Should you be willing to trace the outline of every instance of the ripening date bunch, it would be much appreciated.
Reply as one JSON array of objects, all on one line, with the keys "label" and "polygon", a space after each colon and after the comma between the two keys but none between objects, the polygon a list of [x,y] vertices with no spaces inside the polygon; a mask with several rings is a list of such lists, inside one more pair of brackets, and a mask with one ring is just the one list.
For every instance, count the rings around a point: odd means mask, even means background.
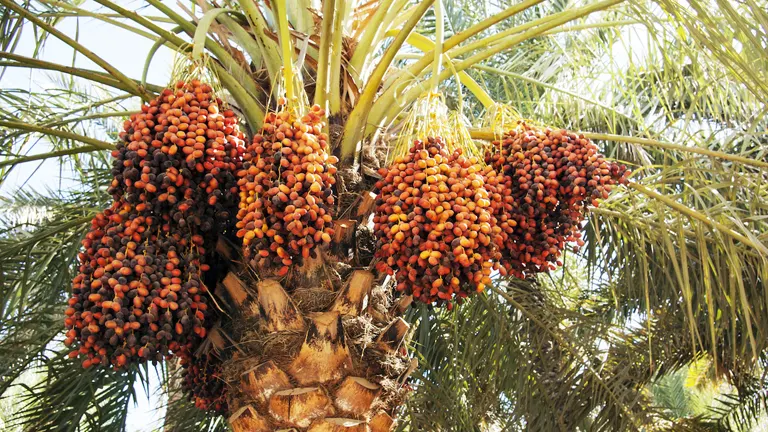
[{"label": "ripening date bunch", "polygon": [[500,256],[497,247],[501,230],[497,225],[491,210],[492,200],[501,201],[501,195],[491,196],[485,186],[486,178],[493,180],[496,176],[489,168],[481,166],[476,159],[463,156],[461,150],[450,153],[440,138],[429,138],[425,141],[416,141],[405,156],[397,157],[391,167],[379,170],[383,178],[375,185],[378,191],[374,221],[374,230],[379,243],[377,269],[396,276],[397,290],[412,295],[420,301],[431,304],[447,304],[451,309],[453,300],[460,301],[473,292],[481,292],[490,281],[491,272]]},{"label": "ripening date bunch", "polygon": [[567,243],[574,242],[579,246],[583,246],[580,229],[588,205],[598,206],[599,200],[606,198],[614,185],[626,183],[628,172],[625,166],[606,161],[593,142],[583,136],[563,130],[533,127],[521,121],[516,128],[505,135],[503,140],[493,142],[486,152],[486,163],[501,175],[492,189],[504,197],[493,206],[494,214],[504,234],[501,263],[503,270],[518,277],[524,277],[554,269],[561,264],[558,260]]},{"label": "ripening date bunch", "polygon": [[176,351],[187,349],[206,334],[204,322],[209,314],[205,288],[199,276],[209,268],[200,261],[204,251],[202,237],[198,235],[189,237],[173,233],[165,233],[160,226],[163,222],[155,217],[139,214],[132,204],[121,201],[94,217],[91,228],[82,242],[84,249],[79,255],[79,274],[73,279],[72,292],[65,315],[66,345],[78,345],[69,355],[84,358],[82,364],[85,368],[95,365],[122,367],[131,362],[142,360],[160,360]]},{"label": "ripening date bunch", "polygon": [[323,132],[325,111],[315,104],[305,115],[298,117],[288,110],[268,114],[261,134],[256,135],[244,154],[243,166],[238,175],[240,199],[237,227],[237,236],[242,238],[246,256],[254,267],[275,270],[280,275],[285,275],[293,263],[300,264],[306,259],[316,257],[318,247],[330,242],[333,234],[332,221],[333,195],[337,158],[328,154],[328,136]]},{"label": "ripening date bunch", "polygon": [[141,112],[132,115],[130,119],[125,121],[120,143],[113,152],[113,178],[109,191],[116,201],[121,199],[135,205],[138,212],[148,211],[156,215],[174,213],[175,223],[183,227],[191,225],[201,232],[220,231],[217,226],[230,218],[237,205],[237,171],[241,166],[244,138],[237,125],[238,119],[231,110],[222,110],[222,101],[215,97],[210,86],[197,80],[178,82],[173,89],[165,89],[157,98],[142,106]]},{"label": "ripening date bunch", "polygon": [[193,402],[198,409],[205,411],[212,411],[218,414],[224,415],[228,414],[227,391],[227,386],[222,374],[222,363],[219,358],[209,353],[199,357],[193,355],[189,353],[179,354],[182,367],[182,389],[186,394],[189,401]]},{"label": "ripening date bunch", "polygon": [[237,171],[241,166],[243,142],[233,111],[221,110],[222,102],[214,96],[211,87],[196,80],[178,83],[171,89],[166,89],[126,121],[113,157],[113,179],[109,188],[114,200],[113,205],[93,219],[92,226],[83,243],[79,273],[73,281],[73,290],[66,313],[67,343],[75,348],[69,355],[84,357],[83,366],[102,365],[120,367],[132,362],[161,359],[199,343],[211,322],[212,310],[208,308],[202,276],[207,269],[206,250],[213,248],[219,234],[227,229],[227,223],[237,206]]}]

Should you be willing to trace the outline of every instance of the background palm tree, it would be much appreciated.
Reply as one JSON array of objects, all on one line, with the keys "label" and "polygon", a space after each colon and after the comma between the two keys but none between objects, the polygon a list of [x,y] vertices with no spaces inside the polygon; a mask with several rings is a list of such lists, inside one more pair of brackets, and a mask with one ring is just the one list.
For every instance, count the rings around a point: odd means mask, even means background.
[{"label": "background palm tree", "polygon": [[[411,385],[416,389],[400,416],[403,430],[637,430],[650,427],[682,430],[745,429],[765,410],[768,325],[766,209],[768,153],[768,5],[765,1],[663,0],[444,2],[444,26],[427,3],[396,0],[369,2],[292,0],[287,8],[296,63],[311,98],[331,109],[331,133],[344,170],[373,166],[370,149],[387,147],[402,120],[402,114],[431,82],[436,34],[443,33],[443,68],[437,72],[448,104],[470,118],[474,139],[493,139],[495,131],[484,127],[482,118],[497,102],[510,103],[522,116],[543,124],[583,131],[611,157],[632,165],[633,180],[589,214],[585,247],[577,254],[567,253],[561,270],[526,281],[499,277],[493,290],[451,311],[414,306],[405,315],[415,329],[413,344],[419,364]],[[125,4],[103,0],[80,3],[1,0],[0,74],[20,68],[51,71],[55,85],[22,89],[3,85],[0,118],[0,183],[3,202],[0,221],[0,394],[16,394],[17,408],[8,422],[32,430],[121,430],[138,383],[146,387],[157,369],[167,396],[166,427],[171,430],[226,428],[220,418],[198,411],[178,394],[178,369],[168,362],[120,371],[85,370],[66,358],[61,319],[80,244],[93,215],[108,205],[109,155],[120,120],[167,83],[126,75],[88,48],[91,42],[57,26],[76,19],[79,26],[99,22],[153,43],[150,50],[122,53],[154,70],[153,54],[166,47],[189,56],[204,56],[250,132],[258,131],[266,110],[274,109],[274,84],[284,60],[271,2],[232,1],[169,4],[154,0]],[[712,376],[727,381],[735,390],[710,411],[669,413],[646,393],[648,384],[704,357],[712,364]],[[38,179],[47,173],[28,169],[44,163],[73,185],[63,189],[52,181],[42,191],[11,180],[20,169]],[[61,40],[74,52],[71,65],[44,61],[45,45]],[[18,49],[28,40],[35,40],[32,49]]]}]

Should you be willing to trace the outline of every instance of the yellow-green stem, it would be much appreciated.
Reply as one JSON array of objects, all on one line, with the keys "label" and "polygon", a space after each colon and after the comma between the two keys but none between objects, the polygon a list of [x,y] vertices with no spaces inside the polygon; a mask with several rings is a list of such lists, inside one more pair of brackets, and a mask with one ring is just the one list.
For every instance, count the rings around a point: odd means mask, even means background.
[{"label": "yellow-green stem", "polygon": [[359,40],[355,50],[349,62],[350,68],[355,78],[360,78],[368,54],[372,52],[375,48],[372,44],[377,33],[381,32],[381,26],[391,5],[394,0],[382,0],[379,4],[371,19],[367,24]]},{"label": "yellow-green stem", "polygon": [[171,43],[177,47],[183,46],[186,42],[182,39],[171,32],[161,27],[145,17],[135,12],[122,7],[108,0],[94,0],[95,2],[116,12],[121,16],[125,18],[130,19],[158,35],[166,38]]},{"label": "yellow-green stem", "polygon": [[[478,34],[488,28],[510,17],[542,2],[544,0],[527,0],[490,17],[451,37],[444,41],[443,48],[444,52],[450,50],[462,42]],[[398,78],[388,84],[382,97],[390,98],[397,89],[402,88],[407,80],[420,75],[429,65],[433,61],[434,57],[431,52],[426,52],[419,61],[411,65],[404,71],[399,74]]]},{"label": "yellow-green stem", "polygon": [[[551,35],[560,33],[603,28],[615,29],[622,26],[635,25],[644,25],[644,23],[638,20],[613,20],[605,22],[595,23],[577,25],[551,30],[544,34]],[[659,20],[659,22],[669,22],[672,20]]]},{"label": "yellow-green stem", "polygon": [[475,41],[471,43],[456,48],[448,54],[453,58],[459,57],[467,53],[480,49],[482,49],[506,38],[523,32],[548,22],[568,15],[572,11],[565,11],[531,21],[525,23],[506,30]]},{"label": "yellow-green stem", "polygon": [[614,108],[610,106],[589,98],[587,98],[578,93],[566,90],[561,88],[530,77],[497,68],[480,65],[474,65],[472,68],[492,73],[491,74],[508,76],[517,79],[570,96],[584,101],[599,107],[635,123],[637,123],[637,120],[625,114],[618,111]]},{"label": "yellow-green stem", "polygon": [[390,27],[394,29],[394,28],[398,28],[407,21],[410,16],[418,9],[418,2],[409,8],[400,13],[395,14],[392,19],[390,23]]},{"label": "yellow-green stem", "polygon": [[32,133],[39,133],[44,135],[48,135],[70,140],[82,142],[96,148],[106,150],[111,150],[115,148],[114,145],[106,142],[85,136],[66,131],[59,130],[46,127],[29,124],[24,122],[0,120],[0,127],[26,131]]},{"label": "yellow-green stem", "polygon": [[[213,61],[213,67],[217,71],[219,78],[235,100],[242,108],[249,126],[255,131],[259,128],[263,119],[263,111],[258,104],[256,99],[250,95],[248,91],[223,67],[217,63]],[[176,46],[176,50],[185,50],[189,51],[189,48],[183,39],[168,31],[138,14],[115,4],[108,0],[93,0],[101,5],[113,10],[122,16],[132,20],[154,32]],[[194,25],[184,20],[177,14],[168,9],[169,17],[175,22],[194,34]],[[257,84],[252,80],[249,81],[255,86]]]},{"label": "yellow-green stem", "polygon": [[[238,73],[237,78],[241,88],[245,89],[251,99],[258,100],[259,96],[263,94],[263,91],[252,78],[249,70],[237,61],[220,45],[209,38],[205,38],[205,46],[221,63],[230,73]],[[159,0],[145,0],[150,4],[165,14],[183,28],[190,36],[194,36],[196,29],[196,25],[175,12]],[[163,33],[158,33],[161,35],[170,33],[160,28]],[[176,45],[180,47],[186,44],[183,42]],[[95,0],[101,3],[107,0]],[[169,36],[164,36],[169,40]]]},{"label": "yellow-green stem", "polygon": [[510,17],[542,2],[544,0],[528,0],[507,8],[503,11],[488,18],[453,36],[445,41],[445,50],[451,49],[460,43],[490,27]]},{"label": "yellow-green stem", "polygon": [[[232,95],[237,102],[246,117],[247,122],[253,131],[257,131],[263,120],[264,112],[258,104],[256,99],[252,97],[246,89],[222,66],[216,62],[212,62],[214,68],[223,84]],[[186,45],[184,40],[172,32],[166,30],[136,13],[128,10],[117,5],[108,0],[94,0],[98,3],[113,10],[123,16],[132,20],[149,29],[167,40],[174,45],[180,50]],[[194,25],[185,21],[178,15],[170,11],[170,17],[187,31],[191,30],[194,35]],[[255,82],[250,81],[255,87]],[[188,45],[186,50],[189,50]]]},{"label": "yellow-green stem", "polygon": [[[68,111],[58,114],[51,119],[62,119],[69,116],[81,111],[89,110],[115,102],[127,99],[135,96],[128,94],[124,94],[96,101],[76,107]],[[51,123],[43,125],[46,126],[51,126]]]},{"label": "yellow-green stem", "polygon": [[595,140],[606,140],[636,144],[643,146],[660,148],[698,154],[731,161],[762,168],[768,168],[768,162],[716,151],[694,146],[686,146],[649,139],[618,135],[582,132],[585,137]]},{"label": "yellow-green stem", "polygon": [[[659,230],[664,229],[668,230],[671,228],[666,224],[652,219],[632,217],[632,215],[622,212],[606,209],[602,207],[589,207],[589,214],[601,217],[611,217],[616,219],[620,219],[624,221],[646,229],[650,229]],[[695,240],[699,237],[696,232],[690,229],[684,229],[685,236],[691,240]],[[717,240],[710,237],[702,239],[708,243],[713,244],[717,242]],[[744,251],[751,256],[759,256],[753,251]]]},{"label": "yellow-green stem", "polygon": [[206,11],[204,14],[197,22],[193,38],[192,60],[197,61],[202,60],[207,36],[211,29],[211,27],[218,17],[227,14],[232,14],[236,15],[240,13],[230,9],[222,8],[216,8]]},{"label": "yellow-green stem", "polygon": [[[458,77],[461,83],[468,88],[485,107],[489,107],[496,103],[488,93],[469,75],[465,71],[455,73]],[[411,33],[406,42],[424,52],[431,52],[434,48],[433,42],[423,35],[416,33]],[[443,54],[443,60],[454,73],[452,60],[445,54]],[[388,36],[395,36],[401,31],[398,29],[387,31]],[[417,53],[416,56],[417,60],[421,58]]]},{"label": "yellow-green stem", "polygon": [[[35,14],[39,18],[57,18],[78,17],[84,14],[87,16],[92,16],[98,19],[104,18],[117,19],[126,18],[118,14],[100,14],[94,13],[88,14],[88,11],[70,6],[65,6],[65,4],[60,2],[41,0],[41,3],[49,4],[72,10],[78,10],[75,12],[66,12],[44,13]],[[147,16],[147,18],[153,21],[165,23],[174,23],[174,21],[166,17],[151,16]],[[10,19],[19,19],[19,15],[14,14],[9,16]]]},{"label": "yellow-green stem", "polygon": [[[403,10],[409,2],[409,0],[395,0],[395,3],[391,6],[383,20],[380,27],[377,31],[368,49],[374,50],[386,36],[385,37],[386,30],[398,28],[395,24],[395,19],[403,16],[407,16],[408,12],[412,13],[412,9]],[[372,69],[374,65],[370,65],[370,69]]]},{"label": "yellow-green stem", "polygon": [[287,101],[293,101],[294,97],[293,82],[293,61],[292,57],[293,53],[292,46],[290,39],[290,31],[287,16],[286,0],[274,0],[275,12],[275,18],[278,26],[279,34],[279,41],[281,49],[283,66],[283,75]]},{"label": "yellow-green stem", "polygon": [[264,54],[265,64],[271,79],[274,80],[279,72],[280,68],[280,54],[274,41],[266,35],[266,24],[263,17],[254,0],[243,0],[239,2],[251,25],[257,42],[261,48]]},{"label": "yellow-green stem", "polygon": [[[105,14],[101,14],[97,13],[73,6],[64,2],[58,1],[39,0],[41,3],[73,11],[70,15],[75,17],[86,16],[91,17],[135,33],[151,40],[156,40],[157,38],[152,34],[114,19],[112,18],[123,18],[116,15],[112,16]],[[44,14],[38,14],[37,17],[42,18]]]},{"label": "yellow-green stem", "polygon": [[314,103],[328,110],[326,104],[329,90],[328,85],[328,77],[331,39],[332,39],[333,20],[335,5],[335,0],[323,0],[323,10],[322,25],[319,45],[318,50],[318,57],[316,75],[316,85],[314,99]]},{"label": "yellow-green stem", "polygon": [[251,132],[255,133],[260,130],[265,116],[265,112],[259,105],[255,99],[251,98],[247,91],[243,88],[239,81],[226,71],[226,69],[217,63],[213,62],[214,68],[223,85],[227,88],[234,98],[243,114]]},{"label": "yellow-green stem", "polygon": [[439,75],[442,61],[443,43],[443,25],[442,0],[436,0],[434,5],[435,21],[436,25],[435,34],[434,56],[432,74],[432,84],[431,88],[432,92],[437,92],[439,83]]},{"label": "yellow-green stem", "polygon": [[341,108],[341,65],[343,46],[343,27],[345,11],[347,4],[347,0],[336,0],[333,15],[333,28],[331,46],[330,69],[330,90],[329,94],[330,116],[340,112]]},{"label": "yellow-green stem", "polygon": [[[233,37],[237,42],[248,54],[254,64],[260,64],[264,56],[264,51],[259,43],[244,27],[243,23],[232,18],[226,15],[221,15],[216,19],[231,32]],[[247,17],[244,22],[247,23]]]},{"label": "yellow-green stem", "polygon": [[[153,45],[148,52],[145,62],[141,80],[142,85],[146,85],[146,81],[148,74],[150,65],[153,58],[159,48],[164,45],[173,45],[168,42],[164,36],[159,36],[156,41]],[[175,34],[181,32],[182,30],[181,26],[177,26],[170,31]]]},{"label": "yellow-green stem", "polygon": [[80,77],[118,89],[131,93],[134,96],[138,96],[120,82],[106,74],[96,71],[65,66],[49,62],[17,55],[12,53],[0,52],[0,58],[6,58],[14,60],[13,62],[0,62],[0,66],[5,67],[22,67],[26,68],[52,70]]},{"label": "yellow-green stem", "polygon": [[104,112],[92,114],[70,119],[60,120],[53,122],[49,122],[40,126],[49,127],[53,127],[71,123],[89,120],[111,118],[118,117],[122,117],[127,118],[134,114],[136,114],[140,111],[119,111],[115,112]]},{"label": "yellow-green stem", "polygon": [[23,163],[59,157],[104,150],[90,145],[83,146],[74,148],[27,156],[23,156],[13,159],[4,160],[0,161],[0,168],[8,166],[14,166]]},{"label": "yellow-green stem", "polygon": [[349,165],[354,161],[358,142],[362,139],[374,98],[383,77],[393,60],[413,29],[435,0],[424,0],[404,25],[402,30],[387,49],[371,75],[356,105],[351,113],[346,123],[342,140],[341,153],[342,164]]}]

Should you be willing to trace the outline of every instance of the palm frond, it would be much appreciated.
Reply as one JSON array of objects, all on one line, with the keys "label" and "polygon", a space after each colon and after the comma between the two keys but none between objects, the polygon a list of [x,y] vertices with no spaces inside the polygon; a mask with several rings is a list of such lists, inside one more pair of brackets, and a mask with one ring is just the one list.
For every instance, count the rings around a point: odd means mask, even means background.
[{"label": "palm frond", "polygon": [[[39,29],[36,25],[25,24],[25,20],[9,8],[4,5],[0,5],[0,51],[12,53],[15,52],[21,40],[24,29],[29,28],[32,32],[34,40],[35,54],[37,54],[47,38],[48,33]],[[33,5],[32,2],[26,1],[23,5],[38,15],[43,15],[42,21],[48,25],[55,25],[60,19],[60,17],[44,15],[52,10],[44,5]],[[0,71],[0,78],[5,74],[4,66]]]},{"label": "palm frond", "polygon": [[[423,363],[415,384],[417,391],[408,404],[406,425],[412,430],[482,430],[492,426],[508,430],[573,430],[588,424],[588,430],[637,430],[651,418],[641,388],[652,373],[636,374],[624,364],[617,364],[626,357],[613,357],[604,344],[625,344],[625,340],[611,335],[618,329],[596,316],[592,319],[577,315],[570,309],[555,307],[539,287],[510,280],[501,295],[474,299],[454,312],[433,313],[424,308],[411,317],[420,323],[413,338]],[[651,370],[642,357],[631,358],[634,368]]]},{"label": "palm frond", "polygon": [[[759,372],[752,376],[745,377],[737,387],[735,393],[721,396],[718,400],[718,404],[713,407],[708,419],[726,430],[746,431],[751,430],[762,416],[764,418],[768,408],[768,380],[765,374]],[[763,369],[766,363],[763,361]]]},{"label": "palm frond", "polygon": [[721,0],[681,2],[673,0],[660,0],[658,3],[668,15],[685,27],[690,38],[689,43],[697,47],[700,52],[707,53],[728,69],[728,73],[742,77],[742,83],[763,103],[768,103],[768,85],[766,79],[768,72],[768,59],[765,54],[765,48],[768,41],[768,12],[763,1],[750,1],[735,3]]},{"label": "palm frond", "polygon": [[0,340],[0,355],[2,366],[0,393],[4,393],[23,372],[40,364],[43,354],[52,342],[62,331],[63,309],[70,283],[76,269],[76,255],[80,248],[80,240],[90,225],[90,220],[102,203],[91,194],[76,194],[53,197],[27,192],[18,192],[12,199],[4,198],[0,218],[0,333],[4,336]]},{"label": "palm frond", "polygon": [[129,405],[137,399],[133,385],[137,382],[146,382],[151,366],[135,367],[122,371],[112,371],[99,368],[83,370],[77,362],[69,359],[64,352],[55,352],[40,371],[44,377],[39,383],[33,386],[25,386],[20,396],[20,406],[12,421],[28,430],[45,431],[103,431],[108,430],[119,431],[125,429]]},{"label": "palm frond", "polygon": [[43,92],[18,89],[4,89],[0,94],[5,107],[0,114],[0,186],[17,165],[27,162],[35,162],[40,165],[48,161],[57,161],[63,166],[81,176],[83,171],[107,168],[108,156],[104,150],[112,148],[118,127],[117,120],[128,112],[125,106],[127,95],[114,95],[94,89],[84,88],[76,82],[62,83]]},{"label": "palm frond", "polygon": [[[765,173],[701,158],[686,158],[642,180],[657,192],[640,194],[628,193],[615,195],[594,212],[587,229],[589,248],[587,258],[594,274],[607,282],[616,301],[627,316],[636,313],[651,313],[659,309],[676,308],[687,318],[693,347],[709,347],[715,357],[735,362],[753,360],[765,349],[764,336],[768,330],[768,317],[766,313],[765,276],[768,269],[764,248],[766,243],[762,184],[765,180]],[[709,323],[703,332],[698,330],[698,322]],[[715,352],[720,345],[728,346],[728,352]],[[701,223],[702,218],[713,221],[714,226]]]},{"label": "palm frond", "polygon": [[[610,14],[606,14],[588,25],[564,26],[548,36],[531,42],[520,52],[515,51],[490,59],[480,71],[491,92],[501,100],[510,100],[523,115],[557,126],[581,130],[614,130],[618,133],[654,137],[677,130],[690,132],[692,127],[708,121],[739,130],[738,126],[751,123],[763,117],[761,97],[749,91],[744,84],[744,77],[723,68],[721,63],[690,42],[690,35],[682,31],[676,20],[665,14],[652,4],[632,2]],[[753,70],[760,71],[759,62],[752,65]]]}]

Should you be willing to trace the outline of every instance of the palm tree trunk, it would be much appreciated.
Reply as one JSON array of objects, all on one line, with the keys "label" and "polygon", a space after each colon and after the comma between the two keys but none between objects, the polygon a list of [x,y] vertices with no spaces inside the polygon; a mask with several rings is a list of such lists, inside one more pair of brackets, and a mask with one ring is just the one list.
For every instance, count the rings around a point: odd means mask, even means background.
[{"label": "palm tree trunk", "polygon": [[405,382],[413,368],[406,349],[410,326],[400,317],[412,299],[408,298],[393,299],[387,282],[366,269],[352,269],[328,253],[322,253],[285,277],[259,279],[238,264],[238,256],[230,244],[220,240],[217,250],[232,261],[229,273],[222,279],[218,293],[236,306],[234,322],[242,324],[232,332],[239,337],[236,354],[223,364],[229,387],[230,424],[235,432],[256,431],[360,431],[383,432],[393,429],[396,410],[408,392]]}]

